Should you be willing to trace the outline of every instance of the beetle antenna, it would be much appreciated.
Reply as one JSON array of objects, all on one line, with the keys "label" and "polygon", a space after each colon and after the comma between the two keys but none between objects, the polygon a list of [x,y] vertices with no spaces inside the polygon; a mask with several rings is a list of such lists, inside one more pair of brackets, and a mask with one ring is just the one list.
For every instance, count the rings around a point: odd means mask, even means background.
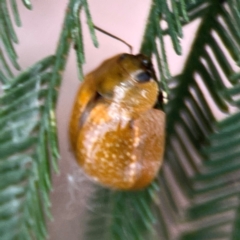
[{"label": "beetle antenna", "polygon": [[104,30],[100,28],[95,25],[94,24],[94,28],[99,31],[117,40],[118,40],[128,46],[130,50],[131,55],[132,53],[132,48],[133,50],[132,46],[122,39]]}]

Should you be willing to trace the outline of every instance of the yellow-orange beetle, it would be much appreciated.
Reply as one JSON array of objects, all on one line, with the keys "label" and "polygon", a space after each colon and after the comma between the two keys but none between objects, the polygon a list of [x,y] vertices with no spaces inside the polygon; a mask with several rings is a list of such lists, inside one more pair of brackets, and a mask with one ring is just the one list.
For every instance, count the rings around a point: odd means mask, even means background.
[{"label": "yellow-orange beetle", "polygon": [[153,108],[157,100],[159,92],[152,63],[149,58],[141,54],[135,55],[123,53],[115,56],[105,61],[97,68],[86,76],[77,94],[70,121],[69,131],[71,144],[75,155],[78,162],[85,172],[99,183],[110,188],[123,190],[140,189],[150,184],[156,175],[161,165],[164,151],[165,131],[165,116],[164,112]]}]

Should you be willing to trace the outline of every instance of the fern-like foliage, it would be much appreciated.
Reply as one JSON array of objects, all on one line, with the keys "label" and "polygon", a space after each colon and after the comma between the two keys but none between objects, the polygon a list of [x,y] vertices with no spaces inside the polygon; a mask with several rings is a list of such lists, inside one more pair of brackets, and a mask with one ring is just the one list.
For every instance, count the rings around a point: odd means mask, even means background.
[{"label": "fern-like foliage", "polygon": [[[240,145],[239,134],[233,120],[239,115],[238,111],[232,115],[229,109],[231,105],[238,106],[231,94],[238,80],[233,77],[237,75],[238,69],[233,64],[238,64],[240,55],[240,31],[238,1],[230,1],[223,3],[217,1],[205,2],[204,13],[194,42],[182,73],[171,81],[170,101],[167,107],[168,118],[167,125],[168,139],[166,151],[166,157],[161,176],[161,187],[164,197],[159,197],[162,206],[161,211],[165,221],[169,223],[167,229],[168,234],[165,239],[192,239],[237,239],[237,228],[239,201],[239,185],[237,187],[239,170],[239,149]],[[224,120],[219,120],[219,113],[226,116]],[[172,230],[174,227],[178,230],[175,237]]]},{"label": "fern-like foliage", "polygon": [[170,5],[173,10],[171,11],[167,1],[153,0],[147,23],[142,45],[140,51],[141,52],[148,56],[150,56],[154,53],[156,57],[158,65],[159,73],[161,77],[162,88],[168,93],[168,89],[166,81],[170,76],[168,65],[167,57],[165,52],[164,35],[165,30],[163,26],[164,22],[168,27],[168,32],[172,40],[173,46],[177,54],[181,54],[181,48],[179,40],[182,36],[182,22],[188,22],[188,17],[186,11],[185,4],[185,0],[179,1],[170,0]]},{"label": "fern-like foliage", "polygon": [[[96,40],[87,2],[78,0],[70,0],[66,14],[60,39],[56,51],[55,56],[50,56],[40,61],[29,69],[23,72],[18,76],[14,77],[11,70],[12,64],[17,70],[21,69],[17,63],[17,57],[12,43],[17,43],[17,39],[9,14],[7,1],[4,0],[0,2],[0,17],[1,37],[2,43],[0,53],[0,60],[1,66],[0,73],[1,85],[3,93],[0,99],[0,240],[27,239],[46,239],[47,233],[45,220],[50,214],[49,208],[50,204],[49,199],[49,192],[51,188],[51,172],[58,169],[57,162],[59,156],[56,129],[55,109],[58,92],[57,90],[61,82],[62,76],[62,72],[66,64],[68,53],[72,42],[80,49],[78,52],[78,64],[80,74],[81,72],[81,66],[84,60],[84,55],[82,49],[82,38],[79,17],[80,9],[84,8],[88,20],[88,24],[96,45]],[[16,1],[12,0],[10,5],[13,11],[17,25],[20,25],[20,20],[17,9]],[[23,0],[24,5],[31,10],[31,5],[29,1]],[[5,55],[8,55],[11,63],[7,61]]]},{"label": "fern-like foliage", "polygon": [[46,238],[45,214],[49,214],[49,204],[48,193],[51,187],[51,162],[49,162],[48,144],[44,123],[40,122],[44,119],[46,109],[44,106],[49,86],[48,87],[52,66],[54,62],[54,57],[50,57],[38,63],[28,70],[12,80],[10,84],[5,85],[5,94],[0,100],[1,111],[0,112],[0,124],[1,128],[0,135],[0,150],[1,154],[0,167],[1,176],[0,187],[1,190],[0,195],[0,239],[30,239],[30,235],[37,239],[42,239]]},{"label": "fern-like foliage", "polygon": [[[85,240],[120,240],[124,239],[131,240],[159,239],[170,240],[205,240],[217,239],[238,240],[240,236],[240,221],[239,180],[240,164],[239,160],[240,148],[239,100],[240,82],[239,66],[240,54],[240,0],[219,1],[201,0],[183,0],[175,1],[153,0],[145,30],[141,52],[149,56],[155,56],[158,64],[162,87],[169,93],[169,101],[165,108],[167,115],[167,140],[164,165],[158,178],[147,188],[141,191],[131,192],[114,191],[98,187],[92,197],[91,206],[86,223]],[[0,65],[0,80],[4,91],[0,99],[0,239],[6,240],[21,239],[45,239],[47,235],[45,221],[50,205],[48,195],[51,185],[51,169],[57,170],[58,148],[56,132],[55,108],[58,94],[57,90],[60,85],[69,50],[72,45],[76,49],[79,77],[82,78],[82,67],[84,55],[79,11],[84,8],[88,21],[88,25],[95,45],[97,44],[92,21],[86,0],[69,0],[64,22],[55,56],[50,56],[40,61],[29,69],[14,77],[11,68],[20,69],[14,47],[18,40],[9,14],[9,6],[11,7],[16,24],[21,25],[15,0],[10,0],[10,6],[6,0],[0,0],[0,26],[1,34]],[[202,19],[184,68],[181,74],[171,77],[164,45],[164,35],[168,34],[172,40],[173,46],[177,54],[182,53],[179,40],[182,36],[182,26],[197,18]],[[31,10],[31,3],[27,0],[22,0],[23,4]]]},{"label": "fern-like foliage", "polygon": [[147,239],[154,239],[157,235],[155,228],[157,221],[157,217],[153,209],[157,204],[157,194],[159,190],[157,182],[153,182],[150,187],[144,190],[135,192],[114,191],[100,187],[97,187],[91,199],[91,208],[88,213],[88,217],[86,223],[86,230],[85,239],[90,239],[109,240],[114,239],[118,240],[127,239],[131,240],[136,239],[142,240]]},{"label": "fern-like foliage", "polygon": [[[13,24],[11,20],[7,2],[8,1],[4,0],[0,2],[0,13],[1,17],[0,22],[1,43],[0,50],[0,62],[1,66],[0,73],[0,82],[5,83],[7,82],[7,78],[9,77],[13,77],[13,75],[10,64],[8,64],[8,61],[6,57],[6,54],[11,63],[16,69],[20,70],[20,67],[17,62],[17,55],[13,45],[17,43],[18,43],[18,39],[14,30]],[[11,9],[13,13],[15,22],[17,26],[21,26],[21,21],[19,15],[17,5],[15,0],[11,0]],[[30,2],[24,1],[23,2],[27,8],[31,8],[31,6]]]}]

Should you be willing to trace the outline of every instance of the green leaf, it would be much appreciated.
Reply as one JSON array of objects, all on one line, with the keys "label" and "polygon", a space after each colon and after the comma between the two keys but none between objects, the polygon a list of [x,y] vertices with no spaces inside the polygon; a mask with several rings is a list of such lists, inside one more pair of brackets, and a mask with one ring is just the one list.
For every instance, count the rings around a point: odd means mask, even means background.
[{"label": "green leaf", "polygon": [[[2,81],[3,82],[5,83],[7,81],[7,77],[13,77],[12,73],[10,69],[11,68],[10,66],[5,59],[4,54],[3,56],[3,51],[5,51],[13,66],[18,70],[20,70],[20,67],[17,61],[17,55],[14,48],[14,44],[18,43],[18,39],[16,34],[14,28],[9,12],[9,7],[6,0],[2,0],[0,3],[0,14],[1,16],[0,21],[0,25],[1,37],[2,45],[0,49],[0,63],[4,66],[7,76],[4,77]],[[11,6],[15,22],[17,26],[21,25],[20,17],[19,17],[17,5],[15,0],[11,0]],[[30,2],[26,1],[22,1],[29,9],[30,7]],[[2,69],[1,68],[0,74],[3,75]]]},{"label": "green leaf", "polygon": [[[56,89],[60,86],[62,78],[62,73],[65,67],[70,46],[73,41],[82,44],[82,40],[79,16],[79,12],[82,6],[87,13],[88,21],[92,32],[92,22],[87,4],[86,2],[70,0],[66,14],[55,56],[50,56],[40,61],[14,78],[11,69],[6,60],[2,50],[0,53],[0,60],[5,69],[0,71],[0,79],[3,84],[3,93],[0,97],[0,104],[1,108],[0,113],[0,174],[1,172],[0,180],[0,238],[4,240],[23,239],[46,239],[47,235],[46,221],[46,217],[51,218],[50,209],[49,191],[51,190],[51,178],[52,170],[57,171],[59,154],[56,123],[55,110],[58,93]],[[5,0],[0,3],[0,11],[4,12],[0,18],[1,31],[6,33],[1,36],[5,51],[16,68],[18,68],[17,59],[13,45],[17,40],[11,20],[8,14],[7,6]],[[15,0],[11,0],[11,5],[17,25],[20,25],[20,21]],[[81,70],[84,59],[83,45],[77,51],[79,62],[78,66]],[[24,5],[30,10],[32,7],[30,1],[23,0]]]},{"label": "green leaf", "polygon": [[[236,31],[239,27],[236,23],[236,15],[230,10],[236,2],[232,1],[225,6],[217,2],[209,2],[202,15],[202,20],[184,68],[181,74],[174,78],[175,86],[170,89],[170,100],[166,107],[167,113],[167,129],[168,137],[162,175],[164,181],[160,186],[161,192],[165,195],[168,202],[172,203],[169,208],[162,210],[162,216],[165,211],[167,215],[174,213],[170,227],[179,228],[184,225],[189,227],[178,234],[178,238],[184,240],[189,239],[233,239],[230,231],[222,230],[227,226],[236,227],[234,215],[230,216],[230,212],[236,212],[239,206],[238,196],[240,188],[234,183],[239,183],[238,177],[240,170],[239,156],[240,140],[238,118],[239,120],[239,112],[233,113],[229,111],[229,105],[236,105],[231,95],[223,94],[229,85],[234,89],[234,82],[230,80],[232,75],[237,74],[232,66],[232,62],[238,63],[240,52],[239,37]],[[225,119],[219,121],[217,115],[221,112],[225,113]],[[181,196],[182,202],[176,203],[177,196]],[[165,228],[169,236],[171,236],[171,228]],[[164,219],[165,225],[167,225],[167,219]],[[160,198],[161,203],[166,203]]]},{"label": "green leaf", "polygon": [[[153,0],[145,30],[141,48],[141,52],[147,55],[156,57],[161,82],[159,84],[169,95],[169,101],[164,107],[167,114],[167,139],[164,164],[158,178],[147,188],[141,191],[131,192],[114,191],[98,187],[91,197],[90,209],[86,223],[85,239],[120,240],[170,239],[193,240],[218,239],[239,240],[239,182],[240,164],[239,160],[240,148],[239,100],[240,30],[240,0],[221,1],[197,0],[162,1]],[[42,60],[29,69],[13,78],[12,66],[19,69],[14,45],[17,39],[9,11],[10,6],[17,26],[21,24],[15,0],[11,0],[10,5],[4,0],[0,4],[0,24],[1,38],[0,63],[2,67],[0,71],[0,80],[3,87],[3,94],[0,99],[0,239],[6,240],[21,239],[47,239],[46,217],[51,215],[49,195],[52,169],[57,170],[59,155],[55,111],[59,89],[70,48],[73,44],[76,50],[79,78],[82,78],[82,65],[85,61],[81,23],[79,19],[79,12],[84,9],[93,42],[97,45],[93,24],[87,1],[69,0],[62,30],[55,55]],[[165,36],[169,35],[176,53],[181,54],[180,38],[184,38],[182,27],[198,18],[202,19],[183,70],[179,75],[172,78],[168,66],[168,57],[165,50]],[[21,0],[28,9],[32,8],[30,1]],[[223,117],[219,120],[219,113]],[[235,111],[230,110],[235,106]]]},{"label": "green leaf", "polygon": [[158,191],[157,183],[155,182],[146,189],[141,191],[128,192],[120,191],[114,191],[98,187],[93,195],[92,194],[91,205],[92,209],[88,212],[87,229],[84,237],[89,240],[98,238],[99,240],[104,239],[104,240],[111,239],[130,239],[128,240],[137,239],[153,239],[156,235],[155,225],[156,223],[156,214],[152,212],[152,208],[157,205],[153,200],[157,197]]},{"label": "green leaf", "polygon": [[[1,127],[0,134],[0,140],[1,144],[0,149],[1,154],[0,161],[0,170],[1,174],[0,189],[0,229],[2,225],[2,229],[0,235],[2,240],[15,239],[16,236],[22,239],[29,239],[31,235],[38,239],[45,239],[46,235],[45,217],[48,213],[49,209],[49,205],[43,204],[42,201],[49,202],[48,198],[50,187],[49,181],[51,172],[49,162],[46,166],[46,163],[51,157],[48,152],[48,146],[51,146],[49,142],[42,140],[48,130],[41,119],[45,114],[44,110],[48,95],[46,89],[49,82],[45,78],[49,79],[54,61],[55,57],[49,57],[44,60],[39,62],[6,85],[4,94],[0,97],[1,113],[0,111],[1,118],[0,123]],[[9,228],[13,230],[9,234]]]}]

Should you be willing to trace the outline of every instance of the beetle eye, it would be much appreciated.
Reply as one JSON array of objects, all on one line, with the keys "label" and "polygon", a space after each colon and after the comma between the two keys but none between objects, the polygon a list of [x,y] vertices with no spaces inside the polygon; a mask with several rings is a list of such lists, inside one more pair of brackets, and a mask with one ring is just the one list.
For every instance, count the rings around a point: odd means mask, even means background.
[{"label": "beetle eye", "polygon": [[151,73],[147,72],[140,72],[140,73],[136,75],[135,80],[140,83],[143,83],[149,81],[152,77],[151,78]]}]

